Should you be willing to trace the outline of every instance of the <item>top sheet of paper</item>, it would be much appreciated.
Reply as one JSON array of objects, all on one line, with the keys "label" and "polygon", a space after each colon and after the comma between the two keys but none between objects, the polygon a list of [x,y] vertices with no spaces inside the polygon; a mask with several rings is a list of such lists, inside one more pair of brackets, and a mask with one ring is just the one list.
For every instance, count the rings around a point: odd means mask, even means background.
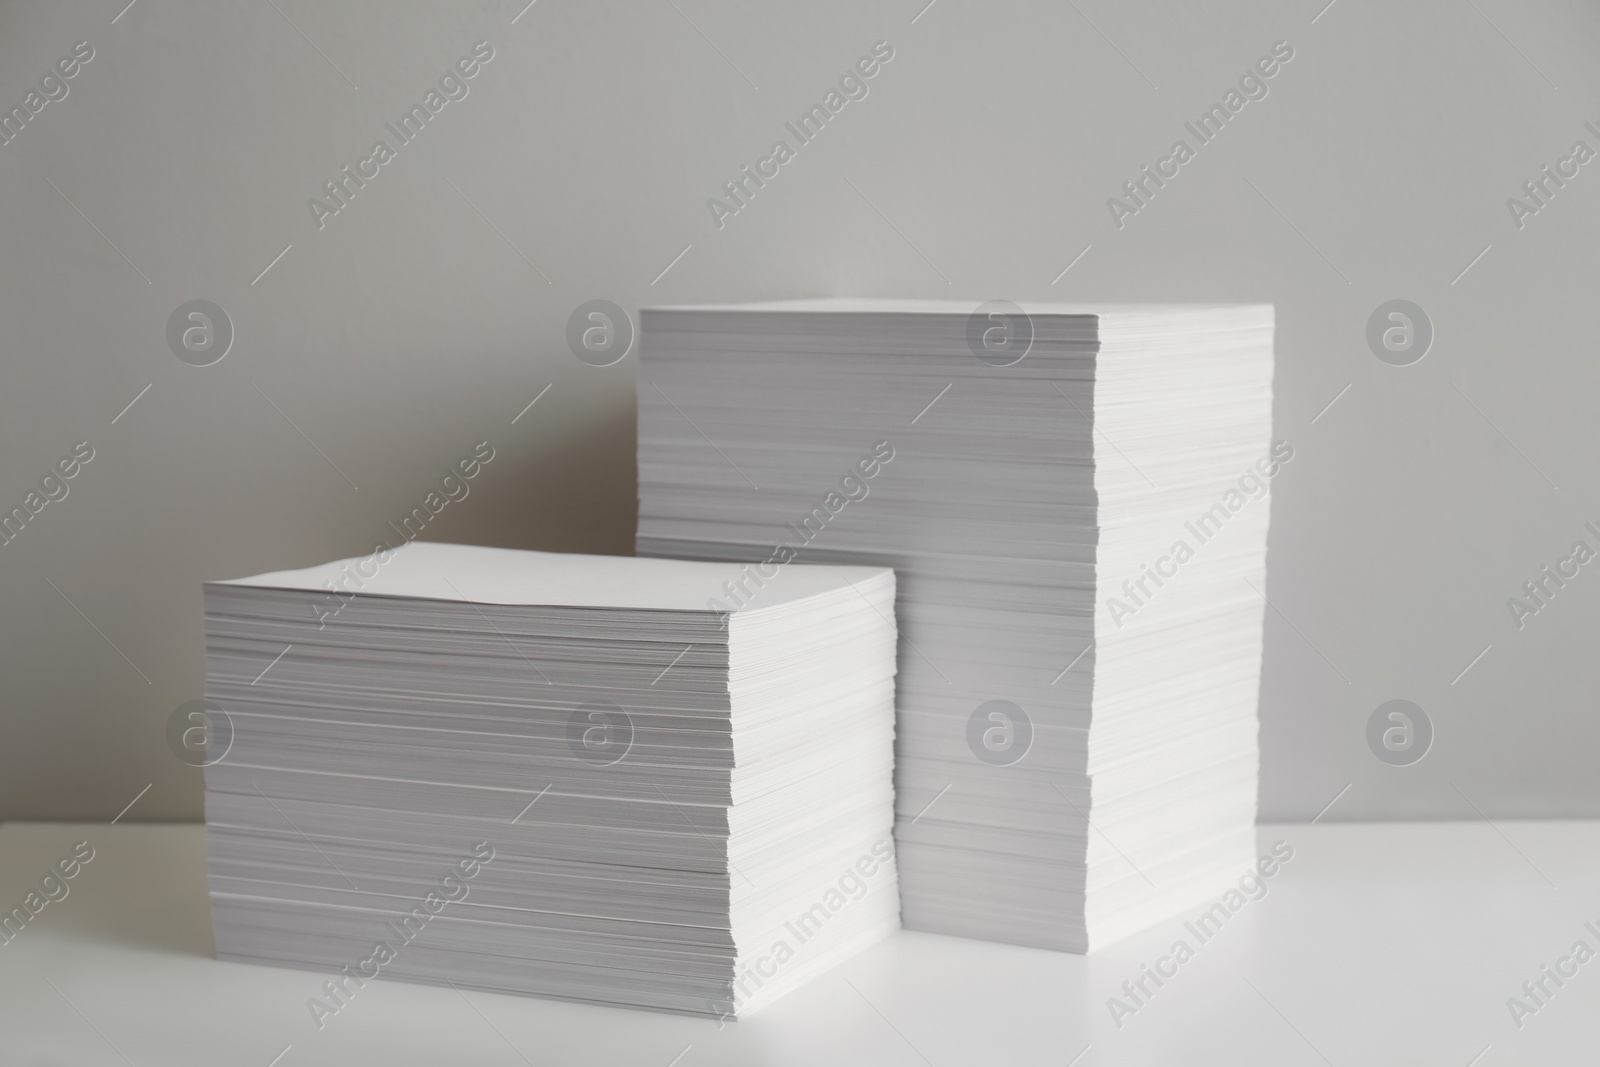
[{"label": "top sheet of paper", "polygon": [[[929,300],[886,298],[816,298],[811,299],[725,304],[649,306],[640,310],[744,312],[796,312],[972,315],[980,306],[980,301]],[[1149,316],[1200,311],[1228,310],[1256,317],[1271,316],[1273,305],[1267,304],[1214,303],[1210,304],[1166,304],[1106,303],[1086,304],[1027,301],[1019,306],[1030,315],[1071,315],[1090,316],[1113,315]]]},{"label": "top sheet of paper", "polygon": [[215,583],[324,592],[331,586],[364,595],[500,604],[656,610],[720,610],[707,602],[713,598],[732,609],[734,602],[724,585],[744,581],[746,610],[759,610],[862,583],[886,572],[884,568],[792,564],[784,566],[748,564],[697,562],[665,559],[552,553],[415,541],[391,552],[387,563],[374,556],[357,557],[297,570],[275,572]]}]

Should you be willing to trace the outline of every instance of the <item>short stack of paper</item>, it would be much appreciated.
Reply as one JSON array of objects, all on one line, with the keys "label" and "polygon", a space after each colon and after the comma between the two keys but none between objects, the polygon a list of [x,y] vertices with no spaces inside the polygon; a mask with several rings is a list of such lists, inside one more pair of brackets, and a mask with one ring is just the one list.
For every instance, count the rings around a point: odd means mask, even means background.
[{"label": "short stack of paper", "polygon": [[896,830],[904,923],[911,928],[1082,952],[1126,935],[1225,890],[1251,863],[1258,771],[1257,722],[1269,481],[1293,451],[1270,440],[1273,315],[1271,306],[1030,307],[901,301],[803,302],[642,310],[639,431],[639,554],[762,562],[782,558],[895,567],[900,587]]},{"label": "short stack of paper", "polygon": [[214,744],[232,732],[226,756],[206,767],[207,848],[218,957],[336,973],[329,988],[311,984],[309,1010],[325,1026],[377,976],[689,1013],[735,1016],[771,1000],[899,927],[892,801],[895,576],[884,568],[784,566],[753,579],[738,565],[541,553],[414,542],[373,556],[206,586],[207,690]]}]

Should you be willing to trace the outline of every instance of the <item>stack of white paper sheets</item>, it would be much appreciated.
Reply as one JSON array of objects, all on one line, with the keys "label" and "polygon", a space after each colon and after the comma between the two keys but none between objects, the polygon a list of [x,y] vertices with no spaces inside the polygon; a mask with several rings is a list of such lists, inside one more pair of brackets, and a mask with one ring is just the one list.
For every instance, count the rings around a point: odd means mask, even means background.
[{"label": "stack of white paper sheets", "polygon": [[323,1025],[379,976],[709,1015],[738,1015],[777,996],[898,927],[892,796],[895,575],[884,568],[788,566],[754,578],[737,565],[543,553],[417,543],[370,557],[206,586],[207,690],[215,738],[232,728],[227,756],[206,768],[207,843],[218,957],[338,973],[310,1008]]},{"label": "stack of white paper sheets", "polygon": [[1269,480],[1293,449],[1270,441],[1273,314],[1270,306],[974,308],[971,304],[902,301],[810,301],[757,305],[647,309],[641,313],[639,554],[762,562],[774,558],[894,566],[900,582],[896,833],[905,924],[913,928],[1079,952],[1117,939],[1222,891],[1251,864],[1258,771],[1257,718]]}]

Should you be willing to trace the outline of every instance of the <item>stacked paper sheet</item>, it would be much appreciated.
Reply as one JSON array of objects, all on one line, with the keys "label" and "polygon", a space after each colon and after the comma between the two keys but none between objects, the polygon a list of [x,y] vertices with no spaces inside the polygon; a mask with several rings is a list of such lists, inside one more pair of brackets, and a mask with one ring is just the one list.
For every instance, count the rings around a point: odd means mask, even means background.
[{"label": "stacked paper sheet", "polygon": [[1225,889],[1252,863],[1258,767],[1257,715],[1269,482],[1293,449],[1270,441],[1273,313],[1269,306],[1029,308],[900,301],[810,301],[776,304],[643,310],[639,391],[639,554],[759,562],[782,558],[895,567],[900,581],[896,836],[907,927],[1081,952],[1128,934]]},{"label": "stacked paper sheet", "polygon": [[211,899],[218,957],[336,972],[331,986],[308,989],[319,1026],[358,1000],[362,985],[378,976],[711,1015],[736,1015],[768,1001],[898,927],[892,795],[895,576],[884,568],[783,566],[753,583],[737,565],[569,555],[417,543],[369,557],[206,586],[207,690],[214,736],[232,730],[226,756],[205,769]]}]

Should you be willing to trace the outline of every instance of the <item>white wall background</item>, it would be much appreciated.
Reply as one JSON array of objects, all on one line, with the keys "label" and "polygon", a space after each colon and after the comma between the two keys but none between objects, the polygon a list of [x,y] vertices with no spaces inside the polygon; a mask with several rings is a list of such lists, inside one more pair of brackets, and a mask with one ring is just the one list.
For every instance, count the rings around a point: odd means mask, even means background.
[{"label": "white wall background", "polygon": [[[79,440],[96,455],[0,554],[0,818],[109,819],[142,792],[126,819],[198,819],[201,775],[167,750],[167,717],[201,692],[200,582],[366,552],[475,441],[490,440],[497,459],[430,527],[429,538],[562,550],[632,550],[635,357],[597,369],[567,351],[564,324],[578,304],[601,297],[623,305],[841,295],[1136,301],[1266,299],[1278,305],[1277,429],[1297,456],[1275,483],[1263,717],[1262,818],[1299,819],[1346,819],[1598,815],[1600,574],[1586,568],[1519,632],[1505,600],[1600,520],[1593,316],[1600,165],[1586,167],[1519,231],[1505,201],[1580,138],[1600,150],[1600,10],[1563,0],[1309,0],[1202,4],[937,0],[744,4],[715,0],[394,3],[78,1],[0,5],[0,104],[12,108],[81,40],[95,56],[0,154],[0,505],[13,507]],[[719,232],[704,203],[881,39],[896,55],[821,136]],[[1193,162],[1119,231],[1105,203],[1280,39],[1295,57]],[[306,204],[481,39],[495,58],[321,231]],[[1428,357],[1407,368],[1380,363],[1363,339],[1370,312],[1393,297],[1418,302],[1438,331]],[[1415,700],[1434,722],[1434,748],[1419,764],[1392,768],[1368,752],[1366,718],[1391,698]],[[179,361],[165,341],[168,315],[193,298],[221,305],[237,333],[226,359],[203,369]]]}]

